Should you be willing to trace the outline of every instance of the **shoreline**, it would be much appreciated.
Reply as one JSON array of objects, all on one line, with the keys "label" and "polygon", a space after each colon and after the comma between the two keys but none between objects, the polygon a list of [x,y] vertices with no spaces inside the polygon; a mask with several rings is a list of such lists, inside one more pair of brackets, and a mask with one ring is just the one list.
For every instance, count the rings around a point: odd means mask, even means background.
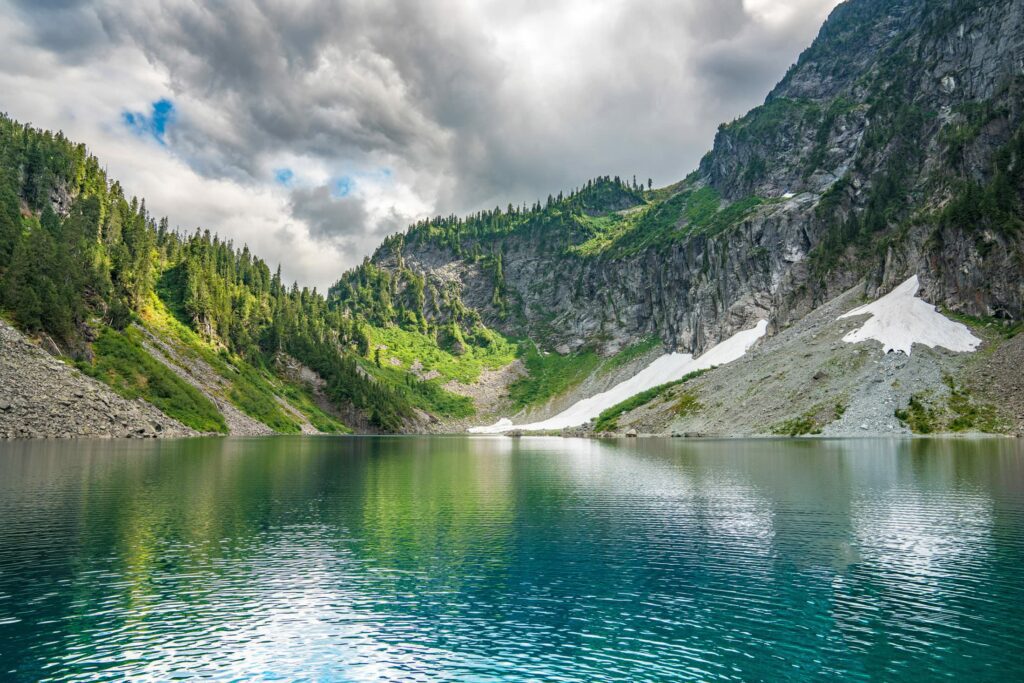
[{"label": "shoreline", "polygon": [[0,444],[51,441],[150,441],[187,440],[207,438],[216,439],[328,438],[387,438],[410,437],[497,439],[582,439],[598,441],[669,440],[686,442],[707,441],[741,441],[746,440],[819,441],[868,440],[917,440],[940,439],[969,440],[1000,439],[1024,439],[1024,434],[1015,433],[945,432],[925,434],[906,433],[814,434],[794,436],[770,434],[706,434],[692,435],[646,434],[629,435],[621,434],[560,434],[537,432],[492,434],[479,434],[464,432],[407,432],[386,434],[364,433],[307,433],[239,434],[235,435],[214,433],[175,434],[142,436],[131,434],[123,435],[97,434],[15,437],[0,437]]}]

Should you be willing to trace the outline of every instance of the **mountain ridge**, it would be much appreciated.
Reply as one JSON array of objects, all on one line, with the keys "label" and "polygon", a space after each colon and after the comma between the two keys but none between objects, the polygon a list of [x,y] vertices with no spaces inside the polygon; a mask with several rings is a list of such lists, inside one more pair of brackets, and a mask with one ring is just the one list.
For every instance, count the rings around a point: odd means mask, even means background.
[{"label": "mountain ridge", "polygon": [[[1019,284],[1020,196],[1014,201],[1011,230],[976,234],[939,216],[941,209],[994,177],[995,151],[1021,142],[1021,74],[1016,65],[1024,56],[1020,35],[1021,5],[1017,2],[985,3],[851,0],[835,9],[817,38],[760,107],[718,130],[713,148],[690,178],[664,191],[669,197],[646,212],[669,214],[669,228],[638,220],[638,227],[613,239],[624,248],[632,238],[640,252],[658,250],[656,262],[645,264],[643,256],[621,262],[616,283],[609,281],[607,259],[596,264],[544,256],[583,244],[570,224],[541,225],[519,241],[514,231],[501,244],[503,284],[488,286],[486,265],[461,257],[473,248],[496,247],[470,235],[454,249],[422,240],[418,226],[377,250],[371,262],[397,274],[411,262],[421,275],[462,270],[467,304],[489,323],[508,333],[514,325],[545,337],[541,316],[562,315],[550,346],[575,350],[609,335],[616,346],[654,332],[670,347],[696,351],[773,310],[778,328],[867,276],[871,292],[893,285],[920,269],[928,298],[970,315],[1020,318],[1024,299]],[[715,212],[729,240],[703,229],[687,232],[688,213],[719,200],[726,208]],[[955,144],[970,146],[962,176],[933,173]],[[857,58],[841,61],[841,74],[822,77],[822,60],[851,44],[858,48]],[[511,293],[523,310],[504,328],[500,305]],[[955,253],[954,262],[974,266],[967,278],[938,266]],[[666,290],[686,294],[678,307],[660,297]],[[579,294],[550,279],[554,271],[560,280],[578,281]],[[611,300],[607,292],[616,285],[634,295]],[[620,324],[600,318],[610,309],[628,318]],[[945,60],[951,51],[961,59],[959,72]],[[884,37],[873,41],[855,40],[867,31]],[[1020,163],[1011,164],[1019,195]],[[911,46],[917,51],[907,66],[901,62]],[[971,141],[939,139],[970,133]],[[617,205],[599,217],[614,221]],[[915,225],[914,213],[934,213]],[[917,74],[921,66],[935,62],[928,74]],[[531,264],[559,264],[539,272]],[[963,39],[977,48],[946,44]],[[980,107],[989,120],[975,124]],[[924,139],[931,148],[913,154]],[[649,297],[643,284],[656,283]],[[750,255],[768,256],[765,264]],[[974,99],[989,96],[983,106]],[[533,316],[531,305],[544,312]]]},{"label": "mountain ridge", "polygon": [[[123,395],[140,396],[203,432],[236,411],[258,431],[301,430],[308,420],[335,428],[392,431],[447,431],[517,411],[535,421],[573,399],[601,390],[659,350],[699,353],[764,318],[775,336],[856,288],[869,299],[918,274],[925,299],[982,326],[1011,329],[1024,315],[1024,1],[1020,0],[848,0],[833,11],[818,36],[757,108],[719,128],[709,152],[686,179],[663,188],[605,175],[541,203],[424,220],[389,238],[361,265],[344,273],[326,295],[284,284],[263,261],[206,231],[188,235],[171,231],[106,177],[84,147],[4,118],[0,131],[0,276],[5,287],[1,304],[19,326]],[[939,358],[919,388],[955,394],[938,377],[964,368]]]}]

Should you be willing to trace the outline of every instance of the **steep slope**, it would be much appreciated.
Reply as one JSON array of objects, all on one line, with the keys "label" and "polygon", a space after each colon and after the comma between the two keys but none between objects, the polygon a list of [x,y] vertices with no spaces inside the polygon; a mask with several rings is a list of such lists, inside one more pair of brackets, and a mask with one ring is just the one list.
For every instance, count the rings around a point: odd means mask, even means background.
[{"label": "steep slope", "polygon": [[[35,129],[0,115],[0,312],[51,354],[107,385],[122,398],[149,403],[140,420],[156,411],[189,429],[160,432],[253,434],[349,431],[339,415],[372,432],[416,428],[423,420],[412,399],[419,384],[378,382],[362,368],[368,362],[357,354],[358,325],[329,310],[323,297],[314,290],[290,288],[263,261],[206,231],[185,235],[169,230],[166,218],[156,222],[147,212],[143,201],[126,198],[119,184],[108,180],[97,159],[62,135]],[[44,363],[33,376],[54,381],[21,393],[24,419],[53,413],[53,400],[67,383]],[[86,410],[57,420],[56,432],[111,434],[102,411]],[[315,382],[292,380],[277,371],[280,357],[287,355],[317,377]],[[3,365],[0,384],[14,386],[21,382],[13,365]],[[16,436],[41,432],[34,428],[6,430]]]},{"label": "steep slope", "polygon": [[[864,286],[859,285],[823,305],[762,344],[740,360],[608,411],[583,433],[619,434],[631,431],[642,434],[706,436],[825,434],[866,436],[942,432],[1024,433],[1024,414],[1018,394],[1004,386],[993,392],[984,389],[1001,370],[1012,385],[1024,356],[1017,329],[966,319],[940,339],[932,337],[930,321],[913,322],[881,335],[887,341],[915,339],[911,352],[885,352],[886,344],[874,339],[859,342],[863,330],[871,331],[870,313],[862,309]],[[982,350],[974,354],[952,351],[945,346],[957,346],[965,341],[970,347],[982,343]],[[932,349],[921,341],[937,344]]]},{"label": "steep slope", "polygon": [[195,431],[168,417],[151,404],[140,400],[130,401],[118,395],[105,385],[81,374],[74,368],[50,356],[5,322],[0,319],[0,438],[66,438],[86,436],[99,437],[146,438],[196,435]]},{"label": "steep slope", "polygon": [[[916,271],[930,300],[973,315],[1020,319],[1023,307],[1021,182],[1024,21],[1021,1],[949,2],[851,0],[835,10],[817,39],[758,109],[718,130],[714,147],[687,181],[654,193],[602,178],[573,197],[525,210],[487,212],[467,220],[437,219],[384,243],[369,265],[390,273],[396,298],[415,288],[403,305],[427,318],[460,320],[472,315],[510,335],[528,336],[551,347],[617,346],[656,333],[670,347],[696,351],[769,313],[778,327],[868,276],[871,288],[890,287]],[[331,294],[357,312],[366,308],[349,290],[350,273]]]},{"label": "steep slope", "polygon": [[815,40],[760,107],[719,129],[712,149],[688,179],[658,191],[606,176],[544,203],[426,221],[386,241],[367,264],[344,276],[328,295],[332,305],[381,326],[417,324],[439,330],[438,337],[472,337],[476,330],[491,329],[566,357],[591,351],[606,355],[653,335],[669,350],[698,353],[764,317],[774,334],[862,281],[870,298],[917,274],[924,298],[949,310],[985,319],[1020,320],[1024,312],[1024,17],[1022,0],[849,0],[834,11]]},{"label": "steep slope", "polygon": [[[697,355],[767,319],[769,342],[855,286],[870,300],[917,275],[925,300],[994,326],[1021,320],[1024,308],[1024,0],[849,0],[835,9],[817,38],[758,108],[719,129],[712,149],[689,177],[664,189],[606,176],[538,203],[424,221],[386,240],[369,260],[343,275],[327,295],[285,284],[262,260],[206,232],[178,235],[107,179],[98,161],[66,138],[0,119],[0,307],[24,330],[125,396],[142,397],[197,431],[296,432],[320,425],[338,429],[337,417],[364,431],[446,431],[514,414],[537,423],[587,397],[609,390],[667,351]],[[991,344],[983,350],[1013,362],[1013,353]]]}]

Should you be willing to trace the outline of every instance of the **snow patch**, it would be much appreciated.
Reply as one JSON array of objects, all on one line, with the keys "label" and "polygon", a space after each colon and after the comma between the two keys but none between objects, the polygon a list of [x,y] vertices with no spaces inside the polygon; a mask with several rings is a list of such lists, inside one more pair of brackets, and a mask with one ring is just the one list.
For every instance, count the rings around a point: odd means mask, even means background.
[{"label": "snow patch", "polygon": [[885,354],[891,351],[902,352],[909,356],[915,343],[932,348],[939,346],[955,352],[973,352],[982,341],[974,336],[965,325],[950,320],[937,311],[936,307],[915,296],[919,288],[918,276],[914,275],[886,295],[871,303],[854,309],[842,315],[838,319],[870,314],[871,318],[861,327],[847,334],[842,340],[848,343],[856,343],[872,339],[882,342]]},{"label": "snow patch", "polygon": [[768,321],[761,319],[754,328],[742,331],[713,347],[696,359],[689,353],[674,353],[661,356],[633,377],[604,392],[580,401],[553,417],[537,423],[515,425],[507,418],[503,418],[493,425],[469,428],[469,433],[492,434],[501,433],[515,429],[527,431],[554,430],[582,425],[599,416],[601,412],[629,398],[654,387],[680,379],[689,373],[729,363],[743,356],[752,345],[766,333]]},{"label": "snow patch", "polygon": [[467,429],[471,433],[492,434],[499,433],[511,429],[515,426],[509,418],[502,418],[492,425],[486,426],[474,427]]}]

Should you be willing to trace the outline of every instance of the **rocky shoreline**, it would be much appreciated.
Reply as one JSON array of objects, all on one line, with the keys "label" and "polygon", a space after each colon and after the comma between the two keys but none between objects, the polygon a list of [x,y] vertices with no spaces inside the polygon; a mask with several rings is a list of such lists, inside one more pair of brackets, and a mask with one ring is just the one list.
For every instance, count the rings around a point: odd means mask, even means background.
[{"label": "rocky shoreline", "polygon": [[154,406],[142,400],[128,400],[116,394],[106,386],[47,353],[6,322],[0,319],[0,439],[93,437],[98,438],[145,438],[198,436],[198,432],[165,415]]}]

